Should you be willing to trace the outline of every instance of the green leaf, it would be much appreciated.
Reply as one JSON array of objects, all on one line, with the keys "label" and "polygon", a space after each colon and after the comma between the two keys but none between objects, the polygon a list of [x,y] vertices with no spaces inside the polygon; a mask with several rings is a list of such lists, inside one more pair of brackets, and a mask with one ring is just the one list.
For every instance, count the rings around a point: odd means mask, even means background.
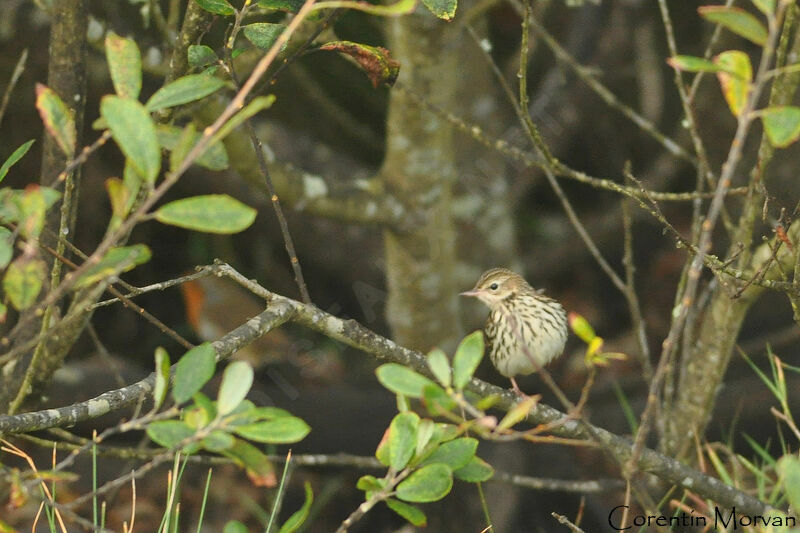
[{"label": "green leaf", "polygon": [[429,456],[425,460],[422,464],[424,465],[436,463],[442,463],[447,465],[454,471],[468,464],[470,460],[474,457],[477,449],[478,443],[476,439],[468,437],[462,437],[442,444]]},{"label": "green leaf", "polygon": [[714,58],[714,62],[720,69],[717,75],[724,97],[733,115],[738,117],[745,105],[749,94],[752,77],[752,67],[748,56],[742,51],[727,51],[721,53]]},{"label": "green leaf", "polygon": [[457,406],[457,402],[440,387],[435,384],[424,387],[423,392],[422,401],[428,411],[435,416],[443,415],[453,409]]},{"label": "green leaf", "polygon": [[255,98],[240,111],[228,120],[211,139],[211,145],[224,139],[230,132],[241,124],[246,120],[253,116],[262,110],[269,108],[275,100],[275,95],[269,95],[265,96],[260,96]]},{"label": "green leaf", "polygon": [[175,377],[172,393],[174,399],[177,404],[181,404],[187,401],[209,381],[214,373],[216,365],[215,359],[216,353],[210,343],[206,342],[193,348],[185,353],[176,364]]},{"label": "green leaf", "polygon": [[234,15],[237,12],[227,0],[195,0],[200,7],[209,12],[214,14],[226,16]]},{"label": "green leaf", "polygon": [[428,8],[430,12],[434,14],[437,18],[449,21],[453,19],[457,8],[457,0],[422,0],[424,5]]},{"label": "green leaf", "polygon": [[197,231],[221,234],[230,234],[240,232],[251,225],[257,214],[256,210],[227,195],[220,194],[191,197],[171,202],[159,208],[155,213],[155,218],[162,223]]},{"label": "green leaf", "polygon": [[452,470],[447,466],[441,463],[434,463],[423,467],[415,471],[397,486],[396,495],[399,499],[409,502],[423,503],[437,501],[443,498],[450,492],[453,483]]},{"label": "green leaf", "polygon": [[371,475],[365,475],[358,479],[357,486],[358,489],[366,492],[377,491],[384,489],[384,484],[378,479]]},{"label": "green leaf", "polygon": [[35,141],[34,138],[24,143],[13,152],[0,167],[0,183],[5,178],[10,168],[22,158],[28,151]]},{"label": "green leaf", "polygon": [[453,363],[453,381],[455,388],[459,390],[463,389],[472,377],[480,362],[483,356],[484,350],[484,343],[482,331],[476,331],[464,338],[459,345],[454,356]]},{"label": "green leaf", "polygon": [[767,15],[772,15],[775,11],[775,0],[752,0],[753,4],[763,13]]},{"label": "green leaf", "polygon": [[717,72],[721,69],[712,62],[703,58],[686,55],[679,55],[668,58],[666,61],[670,66],[679,70],[691,72]]},{"label": "green leaf", "polygon": [[236,438],[235,445],[231,448],[222,452],[223,455],[232,459],[238,464],[246,468],[248,476],[254,484],[258,486],[273,487],[277,484],[273,465],[265,454],[248,442]]},{"label": "green leaf", "polygon": [[372,15],[381,16],[400,16],[410,14],[416,6],[416,0],[401,0],[389,5],[377,5],[363,2],[348,0],[329,0],[316,3],[311,10],[336,9],[350,9],[358,11],[362,11]]},{"label": "green leaf", "polygon": [[259,0],[258,6],[262,8],[293,13],[297,13],[303,4],[303,0]]},{"label": "green leaf", "polygon": [[581,315],[573,312],[569,314],[569,323],[572,330],[582,341],[588,344],[597,336],[594,330],[587,320]]},{"label": "green leaf", "polygon": [[246,525],[239,521],[235,520],[231,520],[225,524],[223,529],[223,533],[249,533],[249,530]]},{"label": "green leaf", "polygon": [[470,482],[483,482],[488,480],[494,475],[494,471],[493,467],[477,456],[473,456],[467,464],[454,472],[455,477],[463,481]]},{"label": "green leaf", "polygon": [[3,279],[3,289],[12,306],[20,311],[28,308],[34,303],[43,285],[44,280],[47,274],[47,268],[45,262],[40,259],[33,259],[21,255],[8,266]]},{"label": "green leaf", "polygon": [[428,366],[433,374],[442,386],[447,387],[451,386],[451,370],[449,361],[445,353],[437,348],[428,353],[427,358]]},{"label": "green leaf", "polygon": [[429,379],[408,368],[396,363],[390,363],[379,366],[376,370],[376,374],[382,385],[391,391],[397,394],[401,394],[413,398],[418,398],[422,396],[424,388],[429,385],[436,385]]},{"label": "green leaf", "polygon": [[302,524],[306,521],[310,513],[311,506],[313,502],[313,491],[310,484],[307,480],[304,485],[305,495],[305,501],[301,508],[290,516],[280,529],[278,533],[293,533],[299,529]]},{"label": "green leaf", "polygon": [[37,185],[33,184],[21,191],[21,195],[16,196],[16,202],[19,213],[21,225],[20,229],[22,234],[29,238],[38,238],[44,228],[45,214],[48,207],[42,188]]},{"label": "green leaf", "polygon": [[142,83],[142,62],[139,48],[133,40],[121,37],[112,31],[106,35],[105,44],[105,52],[112,80],[117,96],[138,99]]},{"label": "green leaf", "polygon": [[159,409],[165,400],[169,382],[170,368],[170,358],[168,353],[164,348],[159,346],[155,351],[155,370],[156,376],[153,395],[154,403],[154,410]]},{"label": "green leaf", "polygon": [[67,157],[71,158],[74,154],[76,143],[76,127],[72,112],[64,103],[54,91],[41,84],[36,83],[36,105],[46,129]]},{"label": "green leaf", "polygon": [[231,435],[221,430],[214,430],[202,439],[201,444],[203,448],[211,452],[218,453],[233,447],[235,443],[235,438]]},{"label": "green leaf", "polygon": [[223,373],[222,381],[218,392],[217,407],[218,413],[223,416],[233,411],[244,399],[252,386],[254,375],[253,368],[247,363],[243,361],[234,361],[228,365]]},{"label": "green leaf", "polygon": [[211,421],[217,417],[217,410],[215,402],[198,390],[192,397],[194,404],[202,413],[202,417],[198,419],[199,423],[194,427],[204,427]]},{"label": "green leaf", "polygon": [[234,427],[234,431],[239,435],[250,440],[263,443],[282,444],[299,442],[309,433],[311,429],[301,418],[290,416]]},{"label": "green leaf", "polygon": [[366,73],[372,84],[376,88],[382,84],[392,86],[399,75],[400,63],[390,57],[390,53],[387,49],[350,41],[334,41],[323,44],[319,49],[339,52],[352,60]]},{"label": "green leaf", "polygon": [[792,106],[773,106],[760,111],[761,118],[764,126],[765,131],[770,142],[774,146],[782,148],[791,144],[797,140],[800,136],[800,107]]},{"label": "green leaf", "polygon": [[416,527],[423,527],[427,526],[427,518],[425,514],[421,509],[406,503],[391,498],[386,500],[385,501],[387,506]]},{"label": "green leaf", "polygon": [[286,26],[282,24],[266,23],[254,23],[246,25],[242,28],[245,36],[251,43],[260,48],[266,50],[270,49],[281,33],[285,30]]},{"label": "green leaf", "polygon": [[429,419],[421,419],[417,429],[415,456],[420,457],[428,444],[434,436],[435,426],[434,422]]},{"label": "green leaf", "polygon": [[721,25],[731,31],[751,41],[760,46],[766,44],[768,35],[767,30],[756,17],[741,8],[721,6],[700,6],[697,10],[701,16],[710,21]]},{"label": "green leaf", "polygon": [[190,427],[183,421],[171,420],[165,420],[152,422],[148,425],[146,431],[150,439],[164,448],[172,449],[188,439],[195,434],[195,430]]},{"label": "green leaf", "polygon": [[[201,134],[197,132],[193,123],[189,123],[183,130],[177,127],[169,125],[158,125],[157,130],[158,140],[162,147],[170,151],[170,169],[173,171],[177,170],[190,151],[200,139]],[[196,159],[195,163],[211,170],[226,170],[229,165],[229,160],[223,143],[217,142],[208,147],[201,156]]]},{"label": "green leaf", "polygon": [[13,257],[13,253],[14,235],[8,228],[0,226],[0,270],[5,269]]},{"label": "green leaf", "polygon": [[187,52],[187,59],[190,66],[194,68],[200,68],[217,62],[219,58],[213,49],[205,45],[189,45]]},{"label": "green leaf", "polygon": [[395,416],[390,425],[388,438],[389,466],[398,471],[403,469],[408,463],[412,457],[416,449],[417,431],[420,421],[419,416],[412,412],[404,412]]},{"label": "green leaf", "polygon": [[215,92],[225,85],[221,79],[203,74],[194,74],[181,77],[156,91],[147,102],[145,106],[147,110],[151,112],[180,105],[201,99]]},{"label": "green leaf", "polygon": [[118,220],[123,218],[127,215],[126,208],[129,198],[129,192],[121,179],[114,177],[110,177],[105,180],[104,184],[108,195],[112,210],[112,216]]},{"label": "green leaf", "polygon": [[148,112],[138,101],[111,95],[102,98],[100,107],[101,115],[106,121],[117,144],[136,170],[150,184],[154,183],[160,169],[161,161],[161,154],[155,126]]},{"label": "green leaf", "polygon": [[97,282],[133,269],[138,265],[142,264],[150,260],[151,254],[150,250],[144,243],[131,246],[112,248],[105,255],[98,263],[88,268],[76,283],[76,287],[80,288],[88,286]]},{"label": "green leaf", "polygon": [[792,509],[800,508],[800,478],[800,460],[790,455],[786,455],[778,461],[778,470],[780,474],[781,483],[786,494],[789,504]]}]

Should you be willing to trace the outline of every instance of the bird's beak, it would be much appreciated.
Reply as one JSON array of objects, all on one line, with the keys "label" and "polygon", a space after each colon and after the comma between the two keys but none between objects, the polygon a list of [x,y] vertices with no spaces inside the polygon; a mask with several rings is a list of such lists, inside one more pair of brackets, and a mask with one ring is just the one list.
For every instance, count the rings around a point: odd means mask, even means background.
[{"label": "bird's beak", "polygon": [[480,290],[473,289],[473,290],[462,292],[459,294],[462,296],[472,297],[476,297],[480,294]]}]

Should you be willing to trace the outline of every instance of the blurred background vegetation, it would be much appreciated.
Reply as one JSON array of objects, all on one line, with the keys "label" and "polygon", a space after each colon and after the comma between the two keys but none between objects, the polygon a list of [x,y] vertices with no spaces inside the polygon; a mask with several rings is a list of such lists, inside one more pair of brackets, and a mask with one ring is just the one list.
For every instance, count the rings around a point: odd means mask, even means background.
[{"label": "blurred background vegetation", "polygon": [[[513,2],[465,1],[449,23],[420,8],[412,15],[389,20],[353,11],[341,11],[316,41],[339,39],[386,47],[401,66],[396,86],[373,87],[366,75],[345,57],[313,49],[293,59],[261,92],[277,95],[276,103],[256,121],[313,304],[339,317],[351,318],[403,345],[425,351],[439,345],[450,353],[463,334],[482,327],[486,309],[458,299],[487,267],[509,266],[591,323],[610,349],[630,356],[599,372],[585,414],[591,422],[621,435],[632,432],[619,396],[639,415],[648,391],[639,356],[642,351],[626,300],[600,268],[578,236],[541,170],[475,140],[471,126],[522,151],[534,153],[492,68],[517,91],[521,35],[519,6]],[[528,70],[529,112],[554,156],[569,168],[624,184],[625,167],[650,191],[694,191],[698,172],[692,157],[678,157],[601,98],[546,42],[552,37],[579,68],[689,153],[692,145],[674,79],[659,4],[643,0],[573,2],[533,1],[533,17],[548,33],[531,32]],[[310,436],[292,449],[297,453],[372,455],[396,409],[395,400],[374,378],[375,359],[296,326],[285,326],[238,355],[258,368],[252,401],[285,407],[313,427]],[[232,237],[199,233],[148,221],[137,226],[128,241],[150,246],[153,259],[123,276],[136,287],[174,278],[218,257],[276,293],[300,299],[278,223],[244,132],[226,141],[232,168],[219,172],[192,166],[162,201],[210,193],[227,193],[259,210],[255,224]],[[70,348],[63,367],[28,400],[28,409],[67,405],[137,380],[151,371],[153,352],[159,345],[178,355],[184,349],[124,306],[98,308],[91,320],[93,332],[85,331]],[[113,92],[102,44],[107,29],[134,39],[142,52],[145,73],[142,94],[145,99],[162,86],[170,71],[172,23],[183,20],[187,2],[163,0],[86,1],[88,20],[83,145],[95,140],[100,97]],[[27,140],[43,137],[33,86],[48,80],[48,32],[59,1],[4,0],[0,22],[0,87],[5,87],[25,49],[29,55],[0,126],[0,160]],[[689,256],[645,209],[631,207],[635,283],[654,366],[670,328],[678,284]],[[213,278],[137,297],[136,302],[193,343],[217,337],[264,309],[263,304],[231,283]],[[621,491],[586,496],[562,491],[536,491],[494,481],[484,486],[497,531],[553,531],[552,510],[572,517],[581,509],[586,532],[606,525],[608,511],[623,500]],[[708,427],[696,441],[722,441],[748,457],[754,453],[742,436],[744,432],[763,445],[777,437],[776,422],[766,413],[775,399],[742,358],[734,353]],[[545,478],[592,479],[618,476],[618,468],[597,451],[577,447],[511,442],[481,444],[481,455],[497,470]],[[753,304],[735,337],[741,350],[766,369],[766,347],[795,365],[800,334],[786,295],[768,290]],[[89,253],[104,236],[112,212],[103,181],[122,174],[123,157],[111,141],[83,164],[72,243]],[[293,510],[302,503],[303,481],[310,480],[318,497],[308,531],[331,531],[362,501],[354,468],[294,470],[283,508]],[[560,178],[565,193],[601,253],[621,276],[624,249],[622,195]],[[796,173],[800,155],[795,145],[776,154],[769,166],[768,190],[750,247],[773,238],[777,224],[788,227],[800,194]],[[233,467],[219,467],[206,517],[209,532],[233,517],[256,527],[269,501]],[[691,103],[712,171],[716,173],[726,158],[736,126],[713,75],[706,75]],[[481,531],[481,510],[474,487],[463,483],[450,498],[427,507],[432,531]],[[668,3],[679,53],[703,56],[716,28],[697,15],[698,1]],[[574,337],[550,373],[570,398],[577,398],[585,381],[584,347]],[[37,141],[3,183],[18,188],[52,179],[41,176],[43,143]],[[163,478],[154,474],[140,485],[137,525],[155,531]],[[233,93],[224,91],[167,119],[206,125],[218,115]],[[196,42],[220,51],[232,20],[206,14]],[[412,531],[388,509],[375,509],[353,531]],[[682,235],[691,235],[693,201],[660,203],[664,215]],[[757,167],[760,126],[747,142],[735,187],[746,185],[748,169]],[[717,33],[713,52],[737,47],[757,57],[760,48],[729,32]],[[242,44],[246,51],[235,60],[242,79],[264,51]],[[707,271],[692,319],[700,327],[704,299],[718,289]],[[522,390],[544,394],[544,403],[558,404],[536,375],[521,381]],[[736,222],[743,202],[736,195],[726,200],[726,215]],[[722,228],[714,234],[716,254],[735,244]],[[486,362],[477,375],[505,387],[505,380]],[[252,21],[280,22],[286,14],[253,11]],[[32,516],[23,507],[7,520],[23,529]],[[103,469],[111,479],[129,464],[111,460]],[[199,482],[184,488],[187,514]],[[464,132],[440,112],[452,113],[468,124]],[[70,430],[87,437],[100,420]],[[367,204],[376,198],[393,200],[372,213]],[[687,358],[694,340],[688,333],[681,353]],[[129,500],[124,489],[115,501],[122,510]],[[204,480],[205,468],[195,468],[186,475]],[[314,19],[297,39],[311,35]],[[655,434],[647,444],[659,447]],[[330,206],[319,200],[330,193]]]}]

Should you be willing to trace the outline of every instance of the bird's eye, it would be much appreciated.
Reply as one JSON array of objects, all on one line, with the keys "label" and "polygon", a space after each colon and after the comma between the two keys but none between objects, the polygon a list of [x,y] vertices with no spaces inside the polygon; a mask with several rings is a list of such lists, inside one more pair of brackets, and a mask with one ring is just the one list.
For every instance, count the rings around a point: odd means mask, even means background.
[{"label": "bird's eye", "polygon": [[493,290],[493,291],[498,289],[498,284],[496,283],[492,283],[489,288],[491,289],[489,290]]}]

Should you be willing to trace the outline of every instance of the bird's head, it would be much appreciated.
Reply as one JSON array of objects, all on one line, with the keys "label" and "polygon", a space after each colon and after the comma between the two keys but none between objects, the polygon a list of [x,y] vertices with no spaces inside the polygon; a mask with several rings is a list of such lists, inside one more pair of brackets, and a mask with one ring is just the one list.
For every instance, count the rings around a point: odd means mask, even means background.
[{"label": "bird's head", "polygon": [[492,309],[519,291],[529,287],[528,283],[521,276],[510,270],[503,268],[494,268],[483,273],[472,290],[460,293],[463,296],[476,297]]}]

